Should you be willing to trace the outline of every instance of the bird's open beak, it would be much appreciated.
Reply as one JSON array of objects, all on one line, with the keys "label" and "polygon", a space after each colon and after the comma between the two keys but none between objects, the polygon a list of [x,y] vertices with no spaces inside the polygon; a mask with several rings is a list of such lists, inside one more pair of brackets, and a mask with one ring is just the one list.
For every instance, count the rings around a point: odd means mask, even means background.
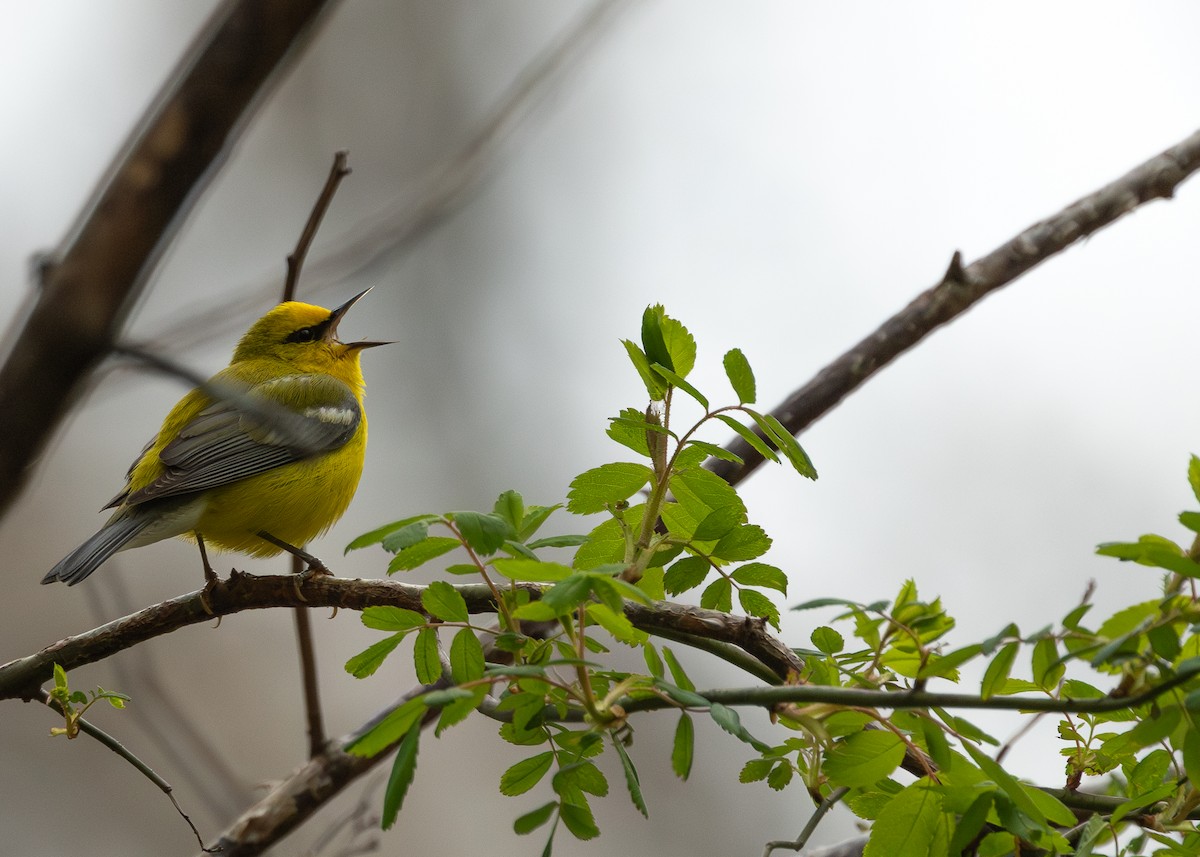
[{"label": "bird's open beak", "polygon": [[[369,292],[374,287],[369,287],[351,298],[343,304],[331,311],[324,337],[326,341],[336,342],[337,329],[342,318],[355,303]],[[345,344],[347,348],[362,349],[393,343],[387,341],[360,341]]]}]

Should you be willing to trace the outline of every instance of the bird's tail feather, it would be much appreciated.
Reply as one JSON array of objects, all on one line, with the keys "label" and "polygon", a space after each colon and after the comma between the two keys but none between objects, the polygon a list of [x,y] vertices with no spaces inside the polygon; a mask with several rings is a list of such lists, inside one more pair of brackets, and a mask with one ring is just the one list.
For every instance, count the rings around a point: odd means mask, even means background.
[{"label": "bird's tail feather", "polygon": [[152,522],[152,517],[145,515],[127,515],[113,518],[100,530],[52,568],[40,582],[45,585],[59,580],[73,586],[85,579],[115,553],[120,550]]}]

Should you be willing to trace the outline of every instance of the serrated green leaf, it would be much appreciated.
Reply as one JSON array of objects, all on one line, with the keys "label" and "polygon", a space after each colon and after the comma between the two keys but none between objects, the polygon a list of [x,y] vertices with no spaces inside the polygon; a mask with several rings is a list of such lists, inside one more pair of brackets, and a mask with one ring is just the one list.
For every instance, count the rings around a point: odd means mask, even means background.
[{"label": "serrated green leaf", "polygon": [[583,760],[562,766],[553,778],[552,785],[554,789],[561,797],[568,798],[571,791],[576,789],[602,798],[608,794],[609,788],[607,779],[594,762]]},{"label": "serrated green leaf", "polygon": [[990,791],[985,791],[977,795],[962,814],[957,823],[948,850],[948,854],[958,855],[963,853],[977,837],[986,822],[988,814],[992,807],[994,793]]},{"label": "serrated green leaf", "polygon": [[641,332],[642,346],[646,356],[651,364],[658,363],[670,369],[674,368],[672,357],[667,348],[663,327],[665,312],[662,305],[653,305],[647,307],[643,314]]},{"label": "serrated green leaf", "polygon": [[546,751],[519,761],[511,766],[502,774],[500,782],[500,792],[507,796],[516,796],[524,793],[536,786],[550,769],[554,761],[555,755],[552,751]]},{"label": "serrated green leaf", "polygon": [[709,706],[709,701],[704,697],[694,692],[661,680],[654,680],[654,687],[660,690],[678,704],[690,707],[703,708]]},{"label": "serrated green leaf", "polygon": [[701,607],[727,613],[732,611],[732,588],[730,580],[721,576],[706,587],[701,596]]},{"label": "serrated green leaf", "polygon": [[569,512],[583,515],[603,511],[610,506],[626,500],[637,492],[653,478],[653,471],[645,465],[627,462],[616,462],[591,469],[576,477],[571,483],[567,506]]},{"label": "serrated green leaf", "polygon": [[1180,523],[1188,529],[1194,532],[1200,532],[1200,512],[1188,511],[1184,511],[1179,514],[1178,519]]},{"label": "serrated green leaf", "polygon": [[663,314],[659,323],[664,342],[671,359],[670,363],[663,364],[681,376],[686,377],[694,367],[696,355],[696,345],[693,337],[683,324],[676,319]]},{"label": "serrated green leaf", "polygon": [[880,730],[858,732],[835,744],[826,757],[823,770],[834,785],[852,787],[869,787],[891,775],[904,759],[904,742],[892,732]]},{"label": "serrated green leaf", "polygon": [[437,515],[424,514],[414,516],[380,526],[352,540],[345,549],[345,553],[382,542],[385,537],[418,521],[432,522],[438,519]]},{"label": "serrated green leaf", "polygon": [[713,511],[727,507],[734,507],[742,513],[741,521],[745,521],[746,507],[734,488],[718,476],[710,471],[700,468],[677,471],[669,481],[670,490],[678,503],[688,509],[697,522],[704,518]]},{"label": "serrated green leaf", "polygon": [[663,662],[656,648],[652,642],[648,641],[643,644],[643,654],[648,672],[653,678],[663,678],[665,674]]},{"label": "serrated green leaf", "polygon": [[894,798],[885,806],[872,826],[871,835],[863,852],[864,857],[925,857],[947,854],[956,816],[945,811],[942,796],[923,779],[915,782]]},{"label": "serrated green leaf", "polygon": [[452,513],[453,520],[469,546],[478,554],[486,556],[494,553],[501,548],[507,540],[517,537],[516,527],[499,515],[495,514],[486,514],[470,511]]},{"label": "serrated green leaf", "polygon": [[657,426],[652,428],[641,411],[633,408],[626,408],[621,411],[618,417],[610,418],[610,423],[606,432],[610,438],[626,447],[643,456],[650,457],[650,452],[646,434],[646,430],[657,430],[661,428]]},{"label": "serrated green leaf", "polygon": [[723,729],[751,746],[760,753],[770,752],[770,747],[757,739],[749,733],[741,722],[740,718],[735,710],[720,703],[710,703],[709,713],[713,720]]},{"label": "serrated green leaf", "polygon": [[844,639],[838,631],[828,626],[821,626],[813,630],[810,638],[817,650],[829,655],[837,654],[844,649]]},{"label": "serrated green leaf", "polygon": [[653,363],[650,368],[669,384],[685,392],[699,403],[707,413],[710,409],[708,399],[681,376],[672,371],[668,368],[658,363]]},{"label": "serrated green leaf", "polygon": [[742,523],[745,517],[744,512],[736,506],[728,505],[714,510],[705,516],[696,526],[691,538],[697,541],[714,541],[720,539]]},{"label": "serrated green leaf", "polygon": [[1192,455],[1189,460],[1188,473],[1188,481],[1197,500],[1200,500],[1200,459],[1196,455]]},{"label": "serrated green leaf", "polygon": [[447,553],[461,545],[458,539],[450,537],[430,537],[410,547],[403,549],[393,557],[388,566],[388,575],[398,571],[406,571],[413,570],[429,561]]},{"label": "serrated green leaf", "polygon": [[772,541],[761,527],[751,524],[743,524],[722,536],[712,550],[712,556],[732,562],[744,561],[754,559],[766,552],[770,548]]},{"label": "serrated green leaf", "polygon": [[420,719],[428,709],[422,697],[416,697],[405,702],[389,713],[365,733],[345,746],[346,752],[361,757],[369,758],[377,755],[401,740]]},{"label": "serrated green leaf", "polygon": [[773,757],[767,758],[752,759],[746,762],[739,773],[739,782],[744,783],[758,782],[766,779],[777,759]]},{"label": "serrated green leaf", "polygon": [[774,415],[767,413],[761,416],[762,421],[759,425],[764,425],[766,432],[773,440],[799,474],[812,480],[816,480],[818,476],[816,469],[807,453],[795,438]]},{"label": "serrated green leaf", "polygon": [[779,456],[762,439],[749,428],[727,414],[715,414],[716,418],[723,422],[765,459],[780,464]]},{"label": "serrated green leaf", "polygon": [[569,567],[558,563],[520,558],[499,558],[492,561],[491,565],[503,576],[511,580],[526,582],[557,582],[565,579],[573,573]]},{"label": "serrated green leaf", "polygon": [[682,780],[687,780],[693,763],[694,753],[694,725],[689,715],[683,711],[677,724],[674,736],[671,757],[671,764],[673,772]]},{"label": "serrated green leaf", "polygon": [[986,669],[981,685],[981,695],[984,699],[988,699],[998,694],[1006,683],[1019,649],[1019,643],[1013,642],[1003,646]]},{"label": "serrated green leaf", "polygon": [[465,628],[457,632],[452,641],[449,655],[453,680],[458,684],[462,684],[475,681],[483,677],[485,668],[484,650],[474,632]]},{"label": "serrated green leaf", "polygon": [[1031,658],[1033,679],[1034,683],[1041,689],[1049,691],[1055,689],[1065,670],[1065,666],[1060,660],[1054,637],[1047,636],[1038,640],[1034,646]]},{"label": "serrated green leaf", "polygon": [[430,522],[426,520],[418,520],[388,534],[380,542],[382,548],[389,553],[395,554],[424,540],[428,537]]},{"label": "serrated green leaf", "polygon": [[676,596],[701,585],[707,576],[711,566],[706,558],[694,556],[689,556],[676,561],[666,572],[664,578],[664,587],[667,593]]},{"label": "serrated green leaf", "polygon": [[704,455],[695,462],[695,466],[699,466],[710,457],[730,462],[739,465],[743,464],[744,460],[738,455],[719,446],[708,442],[693,440],[689,440],[685,450],[677,459],[677,465],[681,467],[690,465],[684,456],[688,450],[698,450]]},{"label": "serrated green leaf", "polygon": [[416,769],[420,732],[420,725],[415,725],[408,730],[400,744],[385,791],[382,815],[382,827],[386,830],[391,828],[395,822],[409,788],[414,778]]},{"label": "serrated green leaf", "polygon": [[780,615],[778,607],[764,594],[756,590],[743,588],[738,591],[739,602],[743,610],[749,615],[764,619],[779,631],[780,628]]},{"label": "serrated green leaf", "polygon": [[421,593],[422,605],[430,615],[445,622],[457,622],[464,623],[469,621],[469,614],[466,603],[462,595],[450,584],[444,581],[433,581]]},{"label": "serrated green leaf", "polygon": [[665,395],[666,387],[657,374],[652,371],[646,354],[636,344],[629,340],[621,340],[632,363],[646,388],[649,398],[653,401],[662,401]]},{"label": "serrated green leaf", "polygon": [[643,504],[624,511],[624,522],[611,517],[601,523],[588,534],[587,541],[578,549],[572,562],[573,567],[580,570],[591,569],[605,564],[622,562],[625,557],[626,545],[625,526],[635,531],[640,524],[645,509]]},{"label": "serrated green leaf", "polygon": [[563,534],[530,541],[526,546],[533,550],[539,550],[543,548],[553,548],[576,547],[585,543],[588,537],[582,534]]},{"label": "serrated green leaf", "polygon": [[1017,780],[990,757],[969,742],[964,742],[962,746],[988,778],[997,784],[1000,788],[1017,807],[1039,825],[1044,825],[1048,822],[1046,816]]},{"label": "serrated green leaf", "polygon": [[560,819],[569,832],[578,839],[586,841],[600,835],[589,806],[585,803],[578,804],[563,802],[559,806]]},{"label": "serrated green leaf", "polygon": [[386,658],[399,644],[403,638],[403,634],[395,634],[373,644],[363,651],[350,658],[345,665],[345,670],[356,678],[364,678],[374,674]]},{"label": "serrated green leaf", "polygon": [[499,495],[493,507],[493,513],[505,521],[515,535],[520,528],[525,516],[525,508],[522,495],[514,490],[506,490]]},{"label": "serrated green leaf", "polygon": [[423,684],[432,684],[440,678],[442,673],[442,667],[438,642],[437,629],[428,627],[417,632],[414,645],[414,664],[417,680]]},{"label": "serrated green leaf", "polygon": [[940,677],[947,678],[953,681],[957,681],[958,675],[957,668],[981,654],[983,648],[978,644],[972,644],[942,655],[936,655],[919,670],[917,677],[921,679]]},{"label": "serrated green leaf", "polygon": [[546,823],[558,807],[557,801],[551,801],[536,809],[524,814],[516,819],[513,824],[514,832],[520,835],[529,834]]},{"label": "serrated green leaf", "polygon": [[526,541],[542,526],[552,513],[563,507],[560,503],[550,506],[534,506],[528,507],[519,527],[517,535],[519,540]]},{"label": "serrated green leaf", "polygon": [[723,359],[724,368],[731,385],[741,404],[753,404],[756,399],[756,384],[754,375],[747,359],[740,349],[734,348],[727,352]]},{"label": "serrated green leaf", "polygon": [[592,576],[583,572],[577,572],[557,583],[543,594],[541,603],[553,611],[555,616],[559,616],[571,611],[588,599],[592,590]]},{"label": "serrated green leaf", "polygon": [[1188,557],[1180,546],[1164,537],[1149,534],[1140,536],[1136,543],[1107,543],[1099,545],[1096,550],[1097,554],[1135,562],[1141,565],[1163,568],[1190,578],[1200,578],[1200,565]]},{"label": "serrated green leaf", "polygon": [[620,740],[614,737],[613,745],[621,762],[631,800],[636,808],[640,811],[643,816],[648,818],[648,809],[641,789],[638,775],[636,769],[623,744]]},{"label": "serrated green leaf", "polygon": [[375,630],[386,631],[406,631],[423,626],[428,622],[427,618],[418,612],[408,609],[384,605],[386,606],[372,606],[364,608],[361,614],[362,625]]},{"label": "serrated green leaf", "polygon": [[792,780],[794,772],[792,765],[786,760],[782,760],[775,765],[771,770],[767,778],[767,782],[770,788],[777,791],[784,789]]},{"label": "serrated green leaf", "polygon": [[630,645],[640,645],[648,639],[647,633],[636,628],[624,614],[615,612],[605,604],[593,603],[587,605],[586,610],[587,614],[592,621],[605,629],[617,640]]},{"label": "serrated green leaf", "polygon": [[686,691],[695,691],[695,686],[678,661],[673,651],[668,647],[663,647],[663,656],[671,673],[675,685]]},{"label": "serrated green leaf", "polygon": [[747,586],[763,587],[773,589],[786,595],[788,579],[786,575],[782,570],[775,566],[759,562],[749,562],[732,572],[731,577],[736,583]]}]

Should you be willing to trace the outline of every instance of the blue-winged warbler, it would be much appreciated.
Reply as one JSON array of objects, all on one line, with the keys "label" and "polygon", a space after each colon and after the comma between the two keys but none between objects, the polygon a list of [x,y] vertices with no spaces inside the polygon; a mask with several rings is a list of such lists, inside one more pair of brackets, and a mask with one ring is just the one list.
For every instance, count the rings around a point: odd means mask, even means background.
[{"label": "blue-winged warbler", "polygon": [[41,583],[61,581],[74,585],[87,577],[116,552],[180,535],[197,541],[208,582],[216,581],[204,545],[265,557],[286,549],[322,569],[320,563],[301,549],[310,540],[327,529],[344,513],[357,487],[363,467],[368,426],[363,408],[364,382],[360,365],[360,351],[385,342],[341,342],[335,337],[340,320],[365,291],[333,311],[301,302],[281,303],[257,321],[241,339],[228,366],[203,387],[191,390],[168,414],[160,430],[129,469],[124,489],[105,507],[116,510],[100,530],[47,573]]}]

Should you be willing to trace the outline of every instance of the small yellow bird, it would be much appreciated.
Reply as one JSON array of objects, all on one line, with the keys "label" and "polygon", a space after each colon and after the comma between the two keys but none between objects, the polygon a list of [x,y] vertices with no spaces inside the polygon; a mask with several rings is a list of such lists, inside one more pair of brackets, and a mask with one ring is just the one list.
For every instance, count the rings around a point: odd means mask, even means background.
[{"label": "small yellow bird", "polygon": [[169,412],[159,432],[129,469],[124,489],[105,507],[117,509],[102,528],[46,574],[41,582],[80,583],[116,552],[179,535],[197,541],[208,584],[217,580],[205,552],[205,543],[256,556],[271,556],[285,549],[322,571],[324,566],[302,548],[341,517],[354,495],[363,467],[368,425],[362,405],[365,386],[359,360],[362,349],[389,343],[368,341],[342,343],[335,337],[340,320],[368,289],[332,311],[301,302],[283,302],[258,320],[241,339],[228,366],[203,386],[192,390]]}]

